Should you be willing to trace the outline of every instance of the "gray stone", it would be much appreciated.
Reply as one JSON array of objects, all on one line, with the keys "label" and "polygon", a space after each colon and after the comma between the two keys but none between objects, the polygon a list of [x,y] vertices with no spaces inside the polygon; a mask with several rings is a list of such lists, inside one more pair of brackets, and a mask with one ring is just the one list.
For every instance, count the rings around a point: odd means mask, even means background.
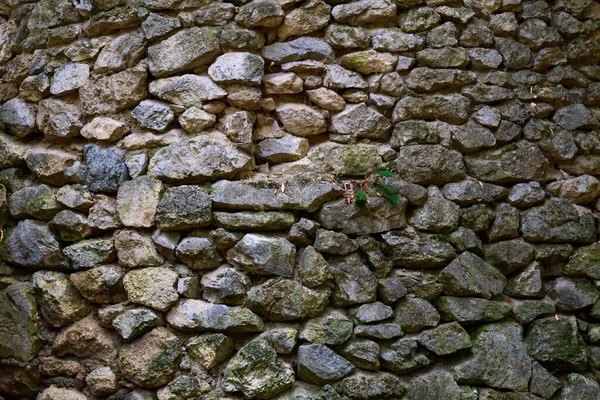
[{"label": "gray stone", "polygon": [[189,299],[183,299],[171,309],[167,315],[167,321],[170,325],[179,330],[195,332],[212,331],[219,331],[235,333],[238,332],[260,332],[264,331],[265,327],[261,318],[248,309],[239,307],[229,307],[225,305],[209,303],[201,300]]},{"label": "gray stone", "polygon": [[28,186],[14,192],[8,199],[8,207],[11,216],[17,219],[23,219],[29,217],[48,221],[54,218],[57,213],[62,209],[62,205],[56,200],[55,192],[48,185],[40,185],[38,186]]},{"label": "gray stone", "polygon": [[124,289],[122,281],[126,272],[125,269],[115,265],[103,265],[84,271],[75,273],[70,276],[71,280],[81,295],[87,300],[93,303],[100,303],[105,304],[116,303],[127,300],[127,295]]},{"label": "gray stone", "polygon": [[467,206],[479,203],[491,203],[502,199],[507,195],[507,190],[501,186],[481,182],[471,178],[467,178],[466,180],[458,182],[448,183],[444,185],[441,191],[445,198],[461,206]]},{"label": "gray stone", "polygon": [[533,321],[526,339],[530,350],[530,354],[533,359],[552,368],[558,368],[570,370],[586,370],[588,359],[587,357],[585,343],[579,332],[576,318],[573,316],[563,316],[557,317],[554,316],[540,319]]},{"label": "gray stone", "polygon": [[158,327],[132,343],[126,344],[120,350],[118,363],[124,377],[139,386],[146,388],[155,388],[166,385],[175,375],[181,355],[181,344],[179,339],[169,330],[162,327]]},{"label": "gray stone", "polygon": [[62,253],[56,238],[50,231],[46,223],[40,221],[30,220],[19,221],[16,226],[7,229],[4,235],[4,239],[0,244],[0,259],[8,263],[27,268],[64,269],[69,267],[69,261]]},{"label": "gray stone", "polygon": [[215,124],[216,120],[216,116],[198,108],[194,106],[192,106],[179,116],[178,121],[183,129],[190,133],[197,133],[202,131],[211,127]]},{"label": "gray stone", "polygon": [[91,391],[93,395],[98,396],[104,396],[109,395],[115,393],[118,389],[117,377],[110,367],[100,367],[102,368],[97,368],[90,372],[86,377],[86,382]]},{"label": "gray stone", "polygon": [[48,98],[43,100],[38,103],[38,110],[36,120],[38,127],[43,134],[50,139],[70,138],[78,135],[81,129],[85,124],[85,120],[78,100],[69,96],[68,98]]},{"label": "gray stone", "polygon": [[255,155],[273,164],[300,160],[306,155],[310,147],[307,139],[298,137],[291,135],[286,135],[281,138],[268,138],[259,142],[255,150]]},{"label": "gray stone", "polygon": [[[363,49],[369,47],[369,36],[367,31],[362,28],[332,23],[327,26],[325,33],[325,39],[332,47],[340,49]],[[382,50],[389,51],[391,50],[379,48],[372,46],[377,50]]]},{"label": "gray stone", "polygon": [[525,239],[532,242],[543,242],[554,243],[558,242],[581,243],[590,243],[594,241],[596,236],[594,228],[594,223],[591,214],[586,214],[580,215],[579,211],[574,207],[572,203],[565,199],[555,198],[550,198],[543,205],[526,210],[521,213],[521,230]]},{"label": "gray stone", "polygon": [[440,296],[435,300],[435,304],[441,316],[443,321],[456,321],[460,323],[465,323],[498,321],[504,319],[511,313],[512,309],[510,304],[504,302],[487,300],[479,298]]},{"label": "gray stone", "polygon": [[153,226],[157,207],[163,187],[161,181],[146,176],[142,176],[132,180],[126,181],[119,187],[117,195],[117,209],[118,215],[124,226],[131,227],[136,227],[140,228]]},{"label": "gray stone", "polygon": [[153,100],[143,100],[132,110],[131,115],[142,127],[157,131],[164,131],[167,127],[175,118],[173,111],[168,106],[161,102]]},{"label": "gray stone", "polygon": [[0,109],[0,118],[12,135],[19,137],[25,137],[35,131],[36,125],[36,117],[37,109],[35,104],[27,102],[19,98],[14,98],[5,102]]},{"label": "gray stone", "polygon": [[532,393],[548,400],[557,390],[561,388],[561,381],[555,377],[537,362],[532,362],[532,376],[529,389]]},{"label": "gray stone", "polygon": [[418,92],[432,92],[444,89],[456,89],[476,81],[474,73],[469,73],[456,69],[436,69],[424,67],[420,67],[412,69],[405,81],[407,87]]},{"label": "gray stone", "polygon": [[251,285],[251,281],[246,274],[224,263],[218,268],[203,275],[201,281],[203,290],[202,295],[205,300],[212,303],[217,303],[229,305],[240,305],[245,301],[247,292]]},{"label": "gray stone", "polygon": [[82,318],[89,314],[93,309],[89,303],[82,297],[67,275],[59,272],[51,271],[38,271],[33,274],[32,279],[33,286],[40,303],[40,309],[45,321],[53,327],[60,327],[65,326]]},{"label": "gray stone", "polygon": [[409,223],[414,227],[420,230],[442,233],[447,233],[453,231],[458,227],[459,219],[459,206],[450,201],[445,198],[437,187],[431,186],[428,190],[428,196],[426,201],[419,207],[415,209],[409,219]]},{"label": "gray stone", "polygon": [[230,338],[223,334],[217,333],[208,333],[193,337],[186,343],[186,351],[193,360],[201,363],[205,368],[209,369],[213,368],[223,361],[227,359],[235,353],[234,343]]},{"label": "gray stone", "polygon": [[326,67],[326,72],[323,81],[323,85],[328,88],[334,90],[352,88],[361,89],[367,87],[367,83],[360,74],[346,69],[336,64],[331,64]]},{"label": "gray stone", "polygon": [[191,74],[184,74],[184,75],[154,80],[149,84],[149,90],[151,94],[163,100],[186,107],[195,106],[199,107],[203,101],[207,101],[219,99],[226,96],[227,92],[215,84],[209,77]]},{"label": "gray stone", "polygon": [[367,325],[357,325],[354,330],[354,334],[359,337],[363,337],[374,340],[388,340],[400,337],[404,335],[404,332],[399,324],[395,322],[390,322],[388,323],[382,323]]},{"label": "gray stone", "polygon": [[338,256],[329,260],[333,276],[334,286],[332,294],[332,301],[335,306],[344,306],[371,302],[376,300],[376,278],[372,271],[367,267],[357,253],[352,253],[345,256]]},{"label": "gray stone", "polygon": [[86,83],[89,78],[89,67],[87,64],[79,63],[73,63],[71,64],[67,64],[55,70],[50,87],[50,93],[54,95],[63,95],[75,91]]},{"label": "gray stone", "polygon": [[94,72],[98,73],[117,72],[131,67],[141,59],[146,49],[146,42],[144,34],[141,30],[136,30],[116,37],[103,47],[94,64]]},{"label": "gray stone", "polygon": [[436,326],[440,320],[440,316],[431,303],[424,299],[411,297],[405,297],[398,301],[394,311],[396,323],[400,325],[403,330],[411,333],[418,332],[424,328]]},{"label": "gray stone", "polygon": [[463,96],[457,94],[449,95],[439,95],[418,95],[407,96],[401,99],[396,105],[393,115],[393,119],[395,122],[413,118],[429,120],[438,119],[449,123],[458,124],[464,123],[468,121],[470,100]]},{"label": "gray stone", "polygon": [[379,398],[396,398],[401,397],[405,390],[402,382],[399,377],[393,374],[384,372],[357,372],[335,384],[336,391],[352,399]]},{"label": "gray stone", "polygon": [[219,266],[220,256],[219,256],[215,245],[210,238],[200,237],[188,236],[177,245],[175,252],[177,259],[191,269],[195,270],[212,269]]},{"label": "gray stone", "polygon": [[528,265],[533,261],[535,254],[533,246],[522,240],[518,239],[516,240],[502,241],[485,245],[483,249],[485,262],[486,261],[505,274],[509,274],[518,270]]},{"label": "gray stone", "polygon": [[213,64],[209,67],[208,72],[213,81],[225,84],[232,83],[255,84],[260,84],[264,74],[264,60],[260,57],[251,53],[239,52],[232,52],[219,56]]},{"label": "gray stone", "polygon": [[391,123],[381,114],[374,109],[369,107],[364,103],[360,103],[353,105],[346,105],[346,108],[342,111],[333,115],[331,118],[330,129],[335,133],[342,135],[351,135],[357,137],[362,137],[383,140],[390,136]]},{"label": "gray stone", "polygon": [[123,284],[129,300],[135,303],[150,307],[160,311],[166,311],[177,301],[179,297],[175,288],[178,276],[175,272],[167,268],[161,267],[152,267],[150,268],[136,269],[127,273],[123,279]]},{"label": "gray stone", "polygon": [[343,233],[336,232],[323,229],[317,229],[315,240],[313,245],[316,250],[325,253],[330,254],[345,255],[358,249],[358,244]]},{"label": "gray stone", "polygon": [[9,286],[0,293],[0,307],[3,311],[2,319],[3,329],[0,335],[0,357],[5,358],[12,358],[20,361],[27,362],[33,359],[38,353],[44,345],[45,341],[41,333],[41,325],[37,316],[37,303],[32,286],[26,283],[18,282]]},{"label": "gray stone", "polygon": [[124,162],[124,153],[122,150],[112,147],[105,148],[95,144],[87,144],[83,149],[86,166],[85,181],[90,191],[95,192],[105,192],[112,193],[117,192],[119,187],[127,178],[127,168]]},{"label": "gray stone", "polygon": [[533,206],[543,201],[545,194],[538,182],[533,181],[526,183],[520,183],[513,186],[510,191],[507,198],[508,202],[512,205],[519,208],[525,208]]},{"label": "gray stone", "polygon": [[348,4],[342,4],[335,6],[332,10],[332,17],[339,23],[345,23],[351,25],[366,25],[374,23],[381,23],[384,21],[392,19],[396,16],[396,5],[388,0],[361,0]]},{"label": "gray stone", "polygon": [[291,366],[279,358],[275,350],[262,340],[255,340],[248,343],[240,349],[236,355],[231,359],[224,371],[224,378],[222,382],[222,386],[225,391],[230,392],[241,391],[246,398],[254,399],[252,398],[266,399],[271,398],[291,386],[295,380],[294,372]]},{"label": "gray stone", "polygon": [[598,127],[598,121],[586,107],[582,104],[575,104],[564,107],[556,111],[553,118],[553,121],[563,128],[571,130],[585,128]]},{"label": "gray stone", "polygon": [[418,338],[420,344],[429,350],[440,356],[451,354],[463,349],[470,348],[471,346],[471,340],[468,334],[458,322],[452,322],[450,323],[442,324],[433,329],[422,332]]},{"label": "gray stone", "polygon": [[545,171],[548,167],[548,162],[540,150],[536,145],[524,141],[520,141],[516,143],[510,144],[498,149],[487,150],[474,155],[468,155],[463,158],[468,172],[473,177],[484,182],[499,184],[525,182],[533,180],[543,180]]},{"label": "gray stone", "polygon": [[313,108],[303,104],[289,103],[285,103],[280,105],[276,108],[276,112],[285,130],[290,133],[297,136],[303,137],[320,134],[326,130],[326,124],[324,116]]},{"label": "gray stone", "polygon": [[374,302],[372,303],[364,304],[358,307],[354,308],[350,310],[350,315],[357,324],[366,323],[376,322],[384,320],[389,318],[393,315],[393,311],[391,307],[384,304],[380,302]]},{"label": "gray stone", "polygon": [[316,318],[310,319],[305,322],[298,333],[298,339],[305,340],[314,343],[337,345],[344,343],[351,337],[353,330],[353,325],[351,320],[341,311],[334,309],[330,309],[321,316]]},{"label": "gray stone", "polygon": [[380,365],[379,359],[380,347],[376,342],[365,339],[356,339],[349,342],[340,349],[340,353],[348,360],[357,367],[364,370],[375,371],[379,369]]},{"label": "gray stone", "polygon": [[310,383],[322,385],[327,383],[331,383],[339,380],[353,371],[356,368],[348,361],[323,344],[307,344],[299,347],[298,352],[298,375],[301,379]]},{"label": "gray stone", "polygon": [[237,173],[248,168],[252,163],[252,158],[247,154],[239,150],[220,132],[215,131],[174,143],[158,150],[151,159],[148,169],[148,174],[169,183],[201,183],[212,180],[231,178]]},{"label": "gray stone", "polygon": [[[328,142],[312,147],[307,157],[317,166],[319,170],[336,175],[358,176],[370,174],[376,171],[380,170],[384,167],[380,148],[372,145],[365,145],[361,144],[357,145],[332,143]],[[348,134],[354,135],[357,131],[347,130]],[[370,206],[374,206],[377,201],[375,201]]]},{"label": "gray stone", "polygon": [[144,21],[141,26],[145,36],[149,40],[153,40],[159,38],[168,34],[176,29],[181,27],[181,21],[177,18],[175,18],[155,13],[150,13]]},{"label": "gray stone", "polygon": [[124,230],[117,232],[114,236],[114,245],[117,251],[117,256],[120,264],[126,267],[132,268],[143,267],[153,267],[162,265],[164,261],[163,257],[159,254],[149,234],[138,232],[134,230]]},{"label": "gray stone", "polygon": [[262,57],[268,60],[279,64],[310,59],[318,61],[329,60],[333,59],[334,55],[333,49],[324,41],[320,39],[311,37],[302,37],[288,42],[271,44],[262,48],[261,53]]},{"label": "gray stone", "polygon": [[340,59],[340,63],[344,67],[362,74],[383,73],[393,72],[398,57],[390,53],[378,52],[374,50],[370,49],[343,55]]},{"label": "gray stone", "polygon": [[402,147],[399,152],[398,162],[396,164],[397,171],[399,176],[407,181],[419,184],[434,184],[438,185],[460,180],[464,179],[466,173],[461,154],[456,151],[447,149],[439,145],[415,145],[411,146]]},{"label": "gray stone", "polygon": [[402,52],[420,50],[425,46],[425,40],[422,36],[405,32],[400,29],[394,28],[389,28],[387,29],[377,29],[373,31],[372,38],[372,45],[375,50],[381,51]]},{"label": "gray stone", "polygon": [[210,224],[211,220],[211,202],[209,196],[199,186],[183,185],[168,188],[164,191],[156,208],[156,223],[159,229],[164,230],[181,230],[204,227]]},{"label": "gray stone", "polygon": [[273,0],[254,0],[240,7],[238,11],[235,19],[239,24],[248,28],[265,27],[270,28],[279,26],[283,20],[285,14],[279,3]]},{"label": "gray stone", "polygon": [[331,6],[321,0],[309,0],[301,5],[301,6],[290,11],[286,14],[282,24],[279,28],[278,33],[279,40],[285,40],[290,37],[301,36],[317,31],[326,27],[330,19]]},{"label": "gray stone", "polygon": [[454,361],[450,367],[451,372],[459,383],[471,383],[480,382],[493,387],[518,391],[527,391],[529,380],[531,376],[531,360],[527,353],[526,347],[522,340],[523,328],[510,321],[506,321],[485,325],[476,330],[473,337],[472,355]]},{"label": "gray stone", "polygon": [[452,246],[433,235],[424,233],[420,233],[412,229],[408,228],[402,231],[394,231],[383,234],[382,238],[389,248],[388,252],[395,265],[411,268],[427,269],[438,268],[447,265],[455,256],[455,252]]},{"label": "gray stone", "polygon": [[113,327],[126,342],[135,338],[142,334],[147,332],[155,327],[163,324],[163,319],[161,314],[151,309],[142,307],[138,307],[126,311],[114,318],[112,322]]},{"label": "gray stone", "polygon": [[516,275],[510,278],[506,287],[504,293],[510,296],[520,298],[540,298],[544,296],[544,289],[542,280],[543,274],[543,266],[538,262],[532,263]]},{"label": "gray stone", "polygon": [[285,277],[292,277],[295,254],[295,247],[288,241],[282,237],[253,234],[246,234],[233,248],[228,251],[227,258],[230,263],[258,274],[273,274]]},{"label": "gray stone", "polygon": [[75,389],[61,388],[53,385],[48,388],[43,390],[38,396],[40,400],[56,400],[60,399],[69,400],[83,400],[87,399],[87,396]]},{"label": "gray stone", "polygon": [[219,34],[214,28],[204,27],[200,28],[194,27],[188,29],[182,30],[165,40],[148,48],[148,67],[153,76],[157,77],[162,77],[192,70],[199,66],[211,63],[220,54],[219,38]]},{"label": "gray stone", "polygon": [[503,275],[497,270],[477,256],[469,252],[464,252],[457,258],[450,263],[440,274],[440,281],[444,286],[444,294],[456,296],[480,296],[489,299],[493,296],[502,292],[507,282]]},{"label": "gray stone", "polygon": [[596,303],[600,297],[600,293],[591,282],[584,278],[558,277],[548,286],[548,297],[552,299],[558,309],[569,311],[576,311]]}]

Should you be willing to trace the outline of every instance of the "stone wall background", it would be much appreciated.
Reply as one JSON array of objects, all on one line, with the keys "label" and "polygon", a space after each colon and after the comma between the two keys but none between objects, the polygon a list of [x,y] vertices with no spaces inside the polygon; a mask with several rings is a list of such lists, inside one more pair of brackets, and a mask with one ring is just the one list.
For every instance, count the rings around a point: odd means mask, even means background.
[{"label": "stone wall background", "polygon": [[[0,298],[0,398],[170,400],[199,399],[600,399],[600,247],[597,243],[600,190],[600,3],[590,0],[523,1],[519,0],[262,0],[221,2],[206,0],[3,0],[0,4]],[[352,203],[355,188],[368,190],[368,204],[362,209]],[[382,198],[393,187],[398,204]],[[375,172],[393,170],[392,178]]]}]

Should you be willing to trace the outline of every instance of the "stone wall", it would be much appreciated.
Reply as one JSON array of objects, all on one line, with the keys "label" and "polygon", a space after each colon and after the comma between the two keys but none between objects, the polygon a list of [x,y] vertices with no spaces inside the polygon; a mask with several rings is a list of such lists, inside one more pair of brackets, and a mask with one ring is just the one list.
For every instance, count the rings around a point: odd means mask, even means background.
[{"label": "stone wall", "polygon": [[80,400],[359,399],[462,400],[600,399],[600,246],[597,242],[600,205],[600,2],[589,0],[230,0],[0,0],[0,399]]}]

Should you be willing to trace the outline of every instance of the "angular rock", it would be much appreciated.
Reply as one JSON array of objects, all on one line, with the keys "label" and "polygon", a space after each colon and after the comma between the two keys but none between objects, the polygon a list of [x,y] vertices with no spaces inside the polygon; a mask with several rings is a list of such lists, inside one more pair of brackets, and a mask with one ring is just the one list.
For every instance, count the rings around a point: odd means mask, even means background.
[{"label": "angular rock", "polygon": [[330,129],[335,133],[342,135],[351,135],[357,137],[363,137],[382,140],[386,139],[389,135],[392,126],[388,119],[374,109],[369,107],[364,103],[360,103],[355,105],[346,105],[345,109],[331,117]]},{"label": "angular rock", "polygon": [[199,66],[211,63],[220,54],[219,39],[219,33],[214,28],[206,27],[193,27],[178,32],[167,39],[159,43],[148,48],[148,66],[151,73],[157,78],[191,70]]},{"label": "angular rock", "polygon": [[400,121],[414,118],[419,119],[432,120],[437,119],[454,124],[461,124],[467,122],[469,113],[468,111],[470,103],[469,99],[463,96],[457,94],[449,95],[439,95],[417,95],[407,96],[401,99],[396,105],[393,115],[393,121]]},{"label": "angular rock", "polygon": [[283,20],[285,14],[279,3],[273,0],[255,0],[242,6],[238,11],[235,20],[241,25],[248,28],[265,27],[270,28],[279,26]]},{"label": "angular rock", "polygon": [[37,109],[34,103],[30,103],[18,98],[14,98],[5,102],[0,109],[0,119],[5,125],[9,132],[13,135],[19,137],[25,137],[35,131],[36,127],[36,119]]},{"label": "angular rock", "polygon": [[481,182],[471,178],[458,182],[448,183],[440,190],[445,198],[461,206],[469,206],[478,203],[491,203],[502,199],[506,196],[507,190],[501,186]]},{"label": "angular rock", "polygon": [[569,311],[576,311],[596,303],[600,297],[600,292],[585,278],[557,277],[549,286],[548,291],[548,297],[553,300],[558,309]]},{"label": "angular rock", "polygon": [[169,330],[162,327],[158,327],[130,344],[126,344],[121,348],[118,362],[123,375],[127,379],[139,386],[146,388],[155,388],[166,385],[175,375],[181,354],[181,344],[179,339]]},{"label": "angular rock", "polygon": [[331,6],[320,0],[309,0],[301,5],[301,6],[290,11],[286,14],[282,24],[279,28],[278,33],[279,40],[285,40],[289,37],[306,35],[312,32],[317,31],[326,27],[330,19]]},{"label": "angular rock", "polygon": [[487,322],[501,320],[505,318],[511,313],[512,309],[510,304],[504,302],[487,300],[479,298],[454,297],[446,296],[441,296],[436,299],[435,304],[441,316],[443,321],[456,321],[460,323]]},{"label": "angular rock", "polygon": [[390,318],[393,314],[392,308],[380,302],[374,302],[372,303],[368,303],[350,310],[350,314],[351,316],[357,324],[364,323],[368,323],[381,321]]},{"label": "angular rock", "polygon": [[196,106],[200,106],[203,101],[209,101],[219,99],[226,96],[227,92],[215,84],[209,77],[191,74],[184,74],[184,75],[154,80],[149,84],[149,90],[151,94],[163,100],[186,107]]},{"label": "angular rock", "polygon": [[335,6],[332,10],[332,17],[339,23],[345,23],[351,25],[365,25],[373,23],[382,23],[382,21],[389,20],[395,17],[396,13],[396,5],[388,0],[360,0],[349,4],[342,4]]},{"label": "angular rock", "polygon": [[402,396],[405,391],[403,383],[398,376],[390,373],[382,372],[357,372],[337,383],[334,386],[337,392],[352,399],[377,398],[397,398]]},{"label": "angular rock", "polygon": [[398,301],[394,311],[396,323],[400,325],[404,331],[412,333],[417,332],[425,328],[436,326],[440,320],[440,316],[434,307],[425,299],[409,297],[406,297]]},{"label": "angular rock", "polygon": [[125,123],[116,120],[108,117],[96,117],[82,128],[80,132],[83,137],[90,140],[109,141],[116,141],[122,138],[125,134],[129,132],[129,129]]},{"label": "angular rock", "polygon": [[454,376],[458,383],[482,383],[497,388],[518,391],[527,391],[529,380],[531,376],[531,361],[525,345],[522,340],[523,334],[522,327],[510,321],[505,321],[482,326],[475,331],[473,339],[472,355],[453,361],[450,367],[450,371]]},{"label": "angular rock", "polygon": [[113,265],[104,265],[86,271],[75,273],[70,276],[72,282],[83,297],[90,302],[95,303],[117,303],[127,300],[127,295],[124,289],[122,281],[126,272],[123,268]]},{"label": "angular rock", "polygon": [[209,303],[201,300],[189,299],[183,299],[169,311],[166,318],[168,323],[175,328],[179,330],[195,332],[214,331],[219,331],[235,333],[238,332],[261,332],[265,330],[265,326],[261,318],[248,309],[237,307],[229,307],[225,305]]},{"label": "angular rock", "polygon": [[339,256],[329,260],[333,275],[334,287],[332,294],[332,298],[333,304],[338,307],[369,302],[376,300],[376,277],[363,262],[357,253],[352,253],[346,256]]},{"label": "angular rock", "polygon": [[119,187],[117,195],[117,211],[120,219],[125,226],[132,227],[150,227],[154,225],[154,219],[162,190],[163,186],[161,181],[146,176],[142,176],[125,182]]},{"label": "angular rock", "polygon": [[376,73],[383,73],[392,72],[397,62],[397,56],[390,53],[377,52],[371,49],[353,53],[345,54],[340,58],[340,62],[343,67],[366,75]]},{"label": "angular rock", "polygon": [[311,37],[302,37],[288,42],[271,44],[262,48],[261,53],[262,57],[268,60],[279,64],[305,60],[313,60],[318,61],[331,60],[334,56],[333,49],[324,41],[320,39]]},{"label": "angular rock", "polygon": [[407,228],[403,231],[394,231],[383,234],[382,237],[388,248],[388,252],[395,265],[410,268],[430,269],[444,266],[456,256],[453,247],[449,244],[430,234],[420,233],[412,229]]},{"label": "angular rock", "polygon": [[183,185],[182,186],[170,187],[165,190],[158,203],[155,217],[158,228],[162,230],[183,230],[207,226],[211,221],[211,201],[207,194],[199,186]]},{"label": "angular rock", "polygon": [[452,322],[450,323],[442,324],[433,329],[422,332],[419,336],[418,340],[420,344],[429,350],[440,356],[451,354],[463,349],[470,348],[471,346],[471,340],[468,334],[458,322]]},{"label": "angular rock", "polygon": [[78,135],[81,129],[85,124],[85,120],[78,101],[72,98],[48,98],[38,102],[38,110],[36,119],[37,125],[44,135],[50,139],[70,138]]},{"label": "angular rock", "polygon": [[437,187],[432,186],[428,190],[428,196],[426,201],[419,207],[415,209],[409,219],[409,223],[414,227],[420,230],[442,233],[447,233],[453,231],[458,227],[459,219],[459,206],[446,199]]},{"label": "angular rock", "polygon": [[247,154],[239,150],[221,133],[215,131],[181,141],[159,149],[151,159],[148,168],[148,173],[151,177],[155,177],[169,183],[202,183],[208,180],[213,180],[231,178],[237,173],[248,168],[252,163],[252,158]]},{"label": "angular rock", "polygon": [[152,267],[150,268],[137,269],[127,273],[123,279],[123,284],[126,291],[128,299],[132,302],[150,307],[160,311],[167,311],[179,298],[176,289],[178,274],[168,268],[158,267]]},{"label": "angular rock", "polygon": [[202,277],[201,282],[203,290],[202,294],[204,299],[209,302],[230,305],[240,305],[245,301],[247,292],[251,285],[251,282],[247,275],[230,266],[225,264],[214,270],[206,273]]},{"label": "angular rock", "polygon": [[102,48],[102,50],[98,56],[94,65],[94,72],[98,73],[117,72],[131,67],[142,58],[146,49],[146,43],[144,33],[140,30],[136,30],[119,36],[115,38]]},{"label": "angular rock", "polygon": [[295,217],[292,213],[286,212],[261,212],[244,211],[235,213],[216,212],[212,215],[214,224],[220,227],[233,230],[252,231],[281,231],[289,229],[295,223]]},{"label": "angular rock", "polygon": [[163,320],[162,315],[151,309],[141,307],[131,309],[124,312],[113,319],[112,325],[123,339],[127,342],[159,325],[163,325]]},{"label": "angular rock", "polygon": [[507,282],[505,277],[497,270],[477,256],[469,252],[464,252],[457,258],[450,263],[440,274],[439,280],[444,286],[444,294],[455,296],[480,296],[489,299],[493,296],[502,292]]},{"label": "angular rock", "polygon": [[302,137],[310,136],[320,134],[326,130],[326,123],[323,115],[314,109],[303,104],[289,103],[285,103],[280,105],[276,108],[276,112],[285,130],[294,135]]},{"label": "angular rock", "polygon": [[218,333],[207,333],[191,338],[186,345],[186,351],[192,359],[201,363],[205,368],[209,369],[213,368],[223,361],[227,359],[235,353],[234,343],[228,336]]},{"label": "angular rock", "polygon": [[159,254],[149,234],[143,234],[133,230],[121,230],[114,235],[114,245],[117,251],[117,256],[120,264],[126,267],[132,268],[141,267],[153,267],[162,265],[164,261],[163,257]]},{"label": "angular rock", "polygon": [[168,106],[161,102],[154,100],[143,100],[131,111],[130,115],[134,119],[144,128],[145,128],[157,131],[164,131],[167,127],[174,119],[174,113]]},{"label": "angular rock", "polygon": [[353,325],[351,320],[342,312],[335,309],[331,309],[324,313],[322,316],[308,320],[302,326],[298,335],[298,339],[305,340],[314,343],[337,345],[344,343],[349,339],[353,331]]},{"label": "angular rock", "polygon": [[83,150],[86,163],[85,181],[90,191],[95,192],[102,192],[113,193],[117,191],[121,183],[126,180],[128,175],[127,168],[124,162],[124,151],[113,147],[104,147],[94,144],[87,144]]},{"label": "angular rock", "polygon": [[298,352],[298,376],[303,380],[310,383],[321,385],[334,382],[339,380],[350,373],[355,369],[351,363],[324,345],[320,344],[307,344],[299,347]]},{"label": "angular rock", "polygon": [[246,234],[233,248],[228,251],[227,258],[230,263],[258,274],[273,274],[285,277],[292,277],[295,254],[295,247],[288,241],[282,237],[253,234]]},{"label": "angular rock", "polygon": [[310,147],[307,139],[289,135],[287,135],[281,138],[268,138],[259,142],[255,150],[255,155],[273,164],[300,160],[306,155]]},{"label": "angular rock", "polygon": [[56,199],[55,193],[48,185],[40,185],[38,186],[29,186],[14,192],[8,199],[8,206],[10,214],[13,218],[22,219],[29,217],[48,221],[54,218],[57,213],[61,210],[62,206]]},{"label": "angular rock", "polygon": [[75,91],[86,83],[89,78],[89,65],[82,63],[72,63],[70,64],[66,64],[61,67],[56,69],[50,85],[50,93],[57,96],[67,94]]},{"label": "angular rock", "polygon": [[399,152],[398,162],[396,164],[397,172],[400,177],[413,183],[422,184],[433,184],[440,185],[450,182],[462,180],[466,174],[465,167],[463,163],[462,155],[456,151],[447,149],[439,145],[415,145],[411,146],[402,147]]},{"label": "angular rock", "polygon": [[529,332],[526,339],[530,350],[529,352],[532,358],[544,365],[553,368],[558,368],[577,371],[586,369],[588,361],[586,351],[585,343],[579,332],[575,316],[560,316],[557,318],[553,316],[546,318],[538,319],[532,322]]},{"label": "angular rock", "polygon": [[213,64],[209,67],[208,72],[213,81],[224,84],[232,83],[253,84],[260,84],[264,74],[264,60],[260,57],[251,53],[237,52],[232,52],[219,56]]}]

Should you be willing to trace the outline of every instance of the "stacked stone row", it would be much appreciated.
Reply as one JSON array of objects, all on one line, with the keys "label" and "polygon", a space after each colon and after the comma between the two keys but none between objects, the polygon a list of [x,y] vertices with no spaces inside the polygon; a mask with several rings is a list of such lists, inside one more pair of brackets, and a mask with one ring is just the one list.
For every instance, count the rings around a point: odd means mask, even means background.
[{"label": "stacked stone row", "polygon": [[[590,0],[304,0],[231,0],[4,0],[0,5],[0,399],[76,400],[359,399],[463,400],[598,399],[600,395],[600,248],[597,242],[600,207],[600,3]],[[353,204],[359,189],[368,196],[364,207]]]}]

